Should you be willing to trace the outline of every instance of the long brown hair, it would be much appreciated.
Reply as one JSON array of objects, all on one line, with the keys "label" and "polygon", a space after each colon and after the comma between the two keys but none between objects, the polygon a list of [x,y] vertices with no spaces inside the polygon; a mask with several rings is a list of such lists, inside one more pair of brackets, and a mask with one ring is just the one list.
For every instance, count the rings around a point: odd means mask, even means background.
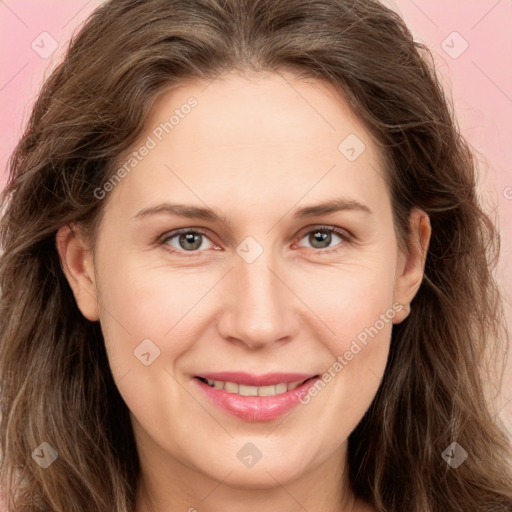
[{"label": "long brown hair", "polygon": [[[457,125],[452,104],[441,87],[429,49],[416,42],[398,14],[373,0],[110,0],[95,11],[71,42],[66,57],[43,85],[25,131],[9,162],[9,183],[2,196],[0,290],[1,491],[11,511],[38,512],[133,511],[140,468],[128,411],[111,375],[99,323],[83,318],[62,271],[55,245],[55,234],[62,225],[75,222],[89,229],[92,237],[108,197],[99,201],[94,192],[110,180],[120,155],[141,135],[147,114],[158,94],[193,78],[209,80],[228,70],[293,70],[301,76],[318,78],[333,83],[386,152],[386,174],[400,246],[407,247],[409,211],[415,206],[429,213],[432,231],[423,281],[405,321],[393,327],[390,354],[380,388],[367,413],[349,437],[349,468],[352,490],[383,512],[512,511],[512,450],[505,431],[491,411],[486,383],[508,343],[500,294],[494,276],[500,241],[497,229],[479,203],[476,190],[477,164]],[[45,469],[31,458],[44,441],[57,451],[58,459]],[[455,469],[442,454],[455,441],[467,454],[467,459]]]}]

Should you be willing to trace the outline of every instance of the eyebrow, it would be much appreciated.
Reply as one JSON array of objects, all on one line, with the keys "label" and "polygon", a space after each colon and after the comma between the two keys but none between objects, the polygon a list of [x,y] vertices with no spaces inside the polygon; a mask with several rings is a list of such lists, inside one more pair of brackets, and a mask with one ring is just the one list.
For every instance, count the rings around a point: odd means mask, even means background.
[{"label": "eyebrow", "polygon": [[[133,218],[139,220],[149,216],[164,213],[186,218],[206,220],[207,221],[222,222],[231,228],[231,223],[229,219],[211,208],[180,204],[163,203],[155,206],[148,207],[139,211]],[[294,220],[331,214],[340,211],[354,210],[369,214],[373,214],[372,210],[364,204],[356,200],[344,198],[340,198],[314,205],[303,207],[296,210],[292,217]]]}]

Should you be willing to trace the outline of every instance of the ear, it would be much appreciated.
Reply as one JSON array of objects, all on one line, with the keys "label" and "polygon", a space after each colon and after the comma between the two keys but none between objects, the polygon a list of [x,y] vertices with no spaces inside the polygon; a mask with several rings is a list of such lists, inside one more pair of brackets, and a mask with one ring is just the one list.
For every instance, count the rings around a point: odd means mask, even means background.
[{"label": "ear", "polygon": [[74,225],[61,226],[56,235],[56,245],[60,260],[61,266],[73,292],[77,304],[84,317],[91,321],[95,321],[99,320],[99,312],[97,294],[95,282],[93,259],[92,251],[88,246],[86,239],[81,230]]},{"label": "ear", "polygon": [[394,295],[394,300],[405,307],[397,313],[393,319],[393,323],[401,323],[408,315],[410,310],[409,305],[416,294],[420,286],[424,276],[424,271],[425,265],[431,233],[431,228],[429,216],[422,210],[416,208],[411,211],[409,222],[408,248],[407,253],[400,251],[397,261]]}]

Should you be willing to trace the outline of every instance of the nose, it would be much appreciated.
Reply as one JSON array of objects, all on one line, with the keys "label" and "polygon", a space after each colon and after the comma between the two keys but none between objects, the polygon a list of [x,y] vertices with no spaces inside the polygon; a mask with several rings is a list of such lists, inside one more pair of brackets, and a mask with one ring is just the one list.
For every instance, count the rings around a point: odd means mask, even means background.
[{"label": "nose", "polygon": [[294,294],[287,280],[287,273],[264,251],[256,261],[249,263],[240,258],[235,261],[235,268],[230,272],[223,291],[222,311],[218,326],[220,335],[228,341],[254,349],[262,349],[277,343],[284,343],[291,340],[296,336],[298,329],[298,315],[295,309],[300,302]]}]

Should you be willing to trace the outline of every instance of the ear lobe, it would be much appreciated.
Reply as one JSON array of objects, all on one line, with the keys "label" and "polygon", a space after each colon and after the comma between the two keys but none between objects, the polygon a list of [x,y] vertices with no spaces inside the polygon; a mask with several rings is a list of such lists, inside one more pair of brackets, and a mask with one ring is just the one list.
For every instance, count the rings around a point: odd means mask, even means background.
[{"label": "ear lobe", "polygon": [[97,299],[92,252],[88,245],[82,232],[75,226],[66,225],[61,227],[56,234],[56,245],[59,256],[62,269],[71,288],[78,306],[84,317],[91,321],[99,321],[99,311]]},{"label": "ear lobe", "polygon": [[393,318],[393,323],[399,323],[407,317],[410,311],[409,305],[419,289],[423,279],[425,265],[431,234],[431,228],[429,216],[423,210],[417,209],[413,209],[410,216],[408,243],[409,245],[407,253],[400,252],[397,264],[394,295],[394,300],[406,306]]}]

